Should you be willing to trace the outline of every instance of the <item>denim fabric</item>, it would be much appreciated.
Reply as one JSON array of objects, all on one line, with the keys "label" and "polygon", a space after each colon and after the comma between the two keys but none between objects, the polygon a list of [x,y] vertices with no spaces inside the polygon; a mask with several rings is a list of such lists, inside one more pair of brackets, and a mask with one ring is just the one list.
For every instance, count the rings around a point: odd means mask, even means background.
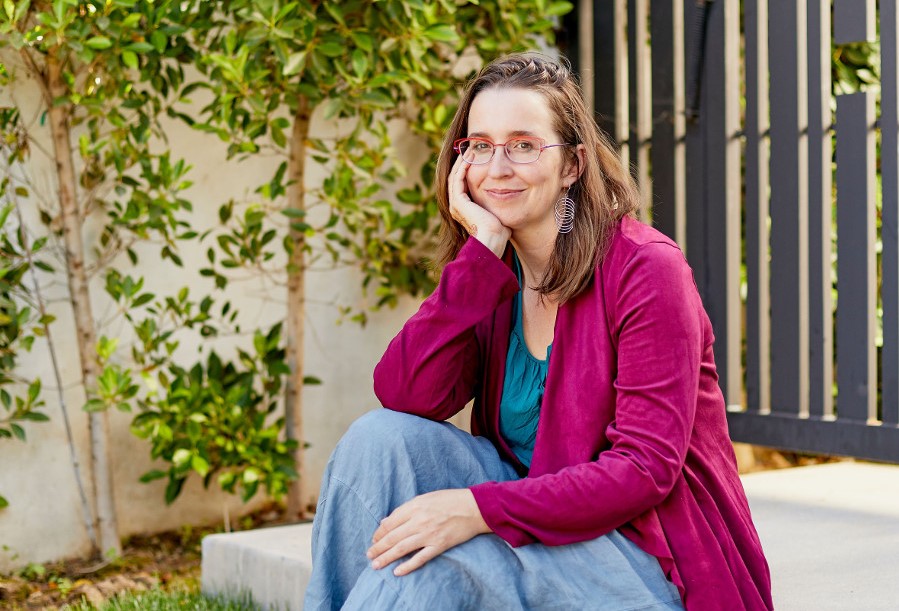
[{"label": "denim fabric", "polygon": [[533,544],[514,549],[494,534],[480,536],[449,550],[410,575],[395,577],[391,572],[398,562],[375,572],[364,556],[380,520],[401,504],[419,494],[440,489],[459,488],[486,481],[508,481],[518,477],[511,465],[501,459],[493,445],[484,438],[474,437],[450,425],[382,409],[367,414],[352,425],[334,451],[325,472],[313,529],[313,571],[304,602],[306,611],[330,609],[407,610],[605,610],[683,609],[676,587],[666,580],[657,560],[644,552],[616,531],[590,541],[555,547]]}]

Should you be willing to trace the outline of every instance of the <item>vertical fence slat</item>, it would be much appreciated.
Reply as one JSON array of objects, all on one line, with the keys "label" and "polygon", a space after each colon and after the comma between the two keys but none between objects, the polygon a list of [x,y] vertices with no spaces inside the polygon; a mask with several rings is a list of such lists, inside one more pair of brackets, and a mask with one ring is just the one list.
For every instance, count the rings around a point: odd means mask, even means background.
[{"label": "vertical fence slat", "polygon": [[875,36],[875,0],[834,0],[833,11],[833,20],[834,41],[837,45],[859,41],[873,40]]},{"label": "vertical fence slat", "polygon": [[[701,125],[698,119],[689,118],[685,125],[685,167],[686,250],[686,256],[694,272],[699,291],[703,299],[706,299],[707,279],[705,273],[705,257],[704,246],[705,226],[704,187],[705,173]],[[700,17],[701,9],[694,0],[686,0],[684,4],[684,34],[685,84],[691,80],[701,61],[700,37],[696,25]],[[685,92],[688,97],[692,92],[685,86]],[[687,100],[686,104],[690,104],[691,100]]]},{"label": "vertical fence slat", "polygon": [[718,0],[709,15],[706,44],[705,73],[702,89],[701,119],[704,144],[706,175],[705,205],[707,222],[705,240],[708,286],[706,306],[712,322],[716,339],[714,347],[720,386],[729,405],[742,403],[740,292],[740,183],[741,143],[738,137],[739,125],[739,71],[734,68],[739,65],[739,0]]},{"label": "vertical fence slat", "polygon": [[678,243],[682,248],[686,248],[685,171],[685,144],[683,140],[685,134],[684,61],[684,26],[683,0],[652,0],[651,11],[652,68],[651,73],[652,108],[653,123],[650,156],[653,192],[652,211],[653,225]]},{"label": "vertical fence slat", "polygon": [[747,411],[770,412],[770,295],[768,258],[769,240],[768,232],[769,144],[765,134],[769,124],[768,83],[768,0],[746,0],[745,7],[746,141],[745,145],[746,215],[745,241],[747,280],[746,332],[746,377]]},{"label": "vertical fence slat", "polygon": [[833,371],[832,226],[832,144],[830,128],[832,119],[831,102],[831,14],[830,0],[808,0],[808,51],[809,141],[809,316],[809,415],[821,417],[833,415]]},{"label": "vertical fence slat", "polygon": [[882,419],[885,424],[899,425],[899,61],[899,38],[899,13],[896,0],[881,0],[881,117],[882,225],[881,230],[882,248],[882,287],[883,327],[882,371]]},{"label": "vertical fence slat", "polygon": [[838,281],[837,340],[838,384],[837,414],[839,420],[866,421],[874,416],[876,408],[876,356],[874,339],[876,320],[875,198],[875,168],[874,97],[872,93],[862,92],[837,97],[836,148]]},{"label": "vertical fence slat", "polygon": [[597,120],[601,128],[619,145],[622,161],[628,163],[629,156],[627,143],[628,131],[628,60],[626,34],[626,0],[594,0],[593,7],[594,35],[594,101]]},{"label": "vertical fence slat", "polygon": [[629,0],[628,5],[628,17],[627,21],[629,56],[629,84],[630,102],[629,149],[631,168],[641,194],[640,218],[645,221],[650,220],[651,194],[649,155],[649,138],[651,134],[652,112],[650,82],[650,57],[648,23],[649,0]]},{"label": "vertical fence slat", "polygon": [[776,3],[778,10],[769,12],[769,56],[777,59],[770,64],[771,112],[770,196],[771,232],[771,412],[808,414],[808,305],[808,183],[807,112],[806,77],[807,73],[805,20],[807,5],[805,0]]},{"label": "vertical fence slat", "polygon": [[582,92],[588,110],[595,113],[594,93],[595,81],[593,23],[593,8],[591,2],[579,2],[576,9],[567,15],[565,19],[566,29],[573,30],[577,43],[576,47],[571,48],[571,52],[575,57],[571,58],[573,71],[579,75]]}]

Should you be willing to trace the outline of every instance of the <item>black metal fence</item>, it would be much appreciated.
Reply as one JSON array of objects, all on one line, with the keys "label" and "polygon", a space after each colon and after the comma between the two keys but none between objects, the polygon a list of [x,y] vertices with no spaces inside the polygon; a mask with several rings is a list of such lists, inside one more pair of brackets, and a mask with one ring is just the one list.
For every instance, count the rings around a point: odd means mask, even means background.
[{"label": "black metal fence", "polygon": [[[618,142],[646,196],[644,215],[684,247],[715,329],[716,357],[733,440],[789,449],[899,462],[899,86],[897,1],[851,0],[788,0],[671,0],[599,0],[581,3],[566,23],[572,55],[603,126]],[[831,95],[831,45],[875,39],[879,30],[881,88],[845,95]]]}]

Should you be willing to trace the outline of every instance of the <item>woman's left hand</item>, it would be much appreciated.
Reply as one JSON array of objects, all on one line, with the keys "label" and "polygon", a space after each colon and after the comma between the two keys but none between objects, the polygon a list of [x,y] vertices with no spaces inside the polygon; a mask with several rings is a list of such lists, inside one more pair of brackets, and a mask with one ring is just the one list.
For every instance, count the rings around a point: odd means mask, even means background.
[{"label": "woman's left hand", "polygon": [[483,518],[472,493],[467,489],[450,489],[436,491],[418,496],[397,508],[386,518],[382,520],[373,537],[374,544],[369,548],[367,555],[375,569],[379,569],[418,549],[416,554],[395,569],[393,574],[400,576],[410,573],[447,550],[468,540],[479,534],[491,532]]}]

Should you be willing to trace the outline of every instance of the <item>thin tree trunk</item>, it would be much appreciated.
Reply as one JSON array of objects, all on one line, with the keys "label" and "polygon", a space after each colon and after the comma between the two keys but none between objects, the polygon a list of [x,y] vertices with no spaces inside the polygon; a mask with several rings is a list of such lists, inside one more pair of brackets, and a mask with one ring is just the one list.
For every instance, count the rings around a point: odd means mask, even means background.
[{"label": "thin tree trunk", "polygon": [[[95,357],[96,335],[90,301],[88,281],[84,266],[82,235],[82,220],[76,197],[77,182],[71,150],[69,118],[70,104],[50,104],[47,110],[53,139],[65,249],[70,298],[74,314],[83,384],[88,397],[95,392],[97,379],[97,362]],[[101,553],[121,555],[121,544],[118,536],[108,446],[108,417],[106,411],[89,413],[92,462],[92,476],[96,506],[97,528]],[[54,101],[66,95],[67,89],[58,58],[51,53],[47,57],[47,88]]]},{"label": "thin tree trunk", "polygon": [[[302,420],[302,393],[304,374],[305,276],[305,234],[291,227],[289,235],[294,247],[288,265],[287,304],[287,359],[290,370],[286,386],[285,409],[285,421],[288,438],[296,441],[298,445],[294,455],[299,479],[290,484],[287,496],[287,513],[290,518],[302,518],[305,513],[305,479],[304,442]],[[305,172],[306,142],[309,133],[310,115],[308,100],[301,95],[294,118],[288,168],[289,179],[291,183],[288,193],[288,207],[298,210],[305,210],[305,189],[304,184]]]},{"label": "thin tree trunk", "polygon": [[[94,552],[100,549],[95,529],[95,519],[88,500],[82,476],[82,471],[68,414],[68,410],[65,399],[65,394],[55,345],[53,341],[50,326],[47,322],[43,322],[42,326],[49,351],[58,394],[60,403],[60,407],[69,448],[69,452],[82,509],[82,517],[91,547]],[[27,242],[24,246],[34,285],[34,294],[41,320],[45,320],[48,314],[34,265],[32,252],[29,250],[30,246]],[[20,207],[17,201],[15,208],[18,220],[21,228],[25,226]]]}]

